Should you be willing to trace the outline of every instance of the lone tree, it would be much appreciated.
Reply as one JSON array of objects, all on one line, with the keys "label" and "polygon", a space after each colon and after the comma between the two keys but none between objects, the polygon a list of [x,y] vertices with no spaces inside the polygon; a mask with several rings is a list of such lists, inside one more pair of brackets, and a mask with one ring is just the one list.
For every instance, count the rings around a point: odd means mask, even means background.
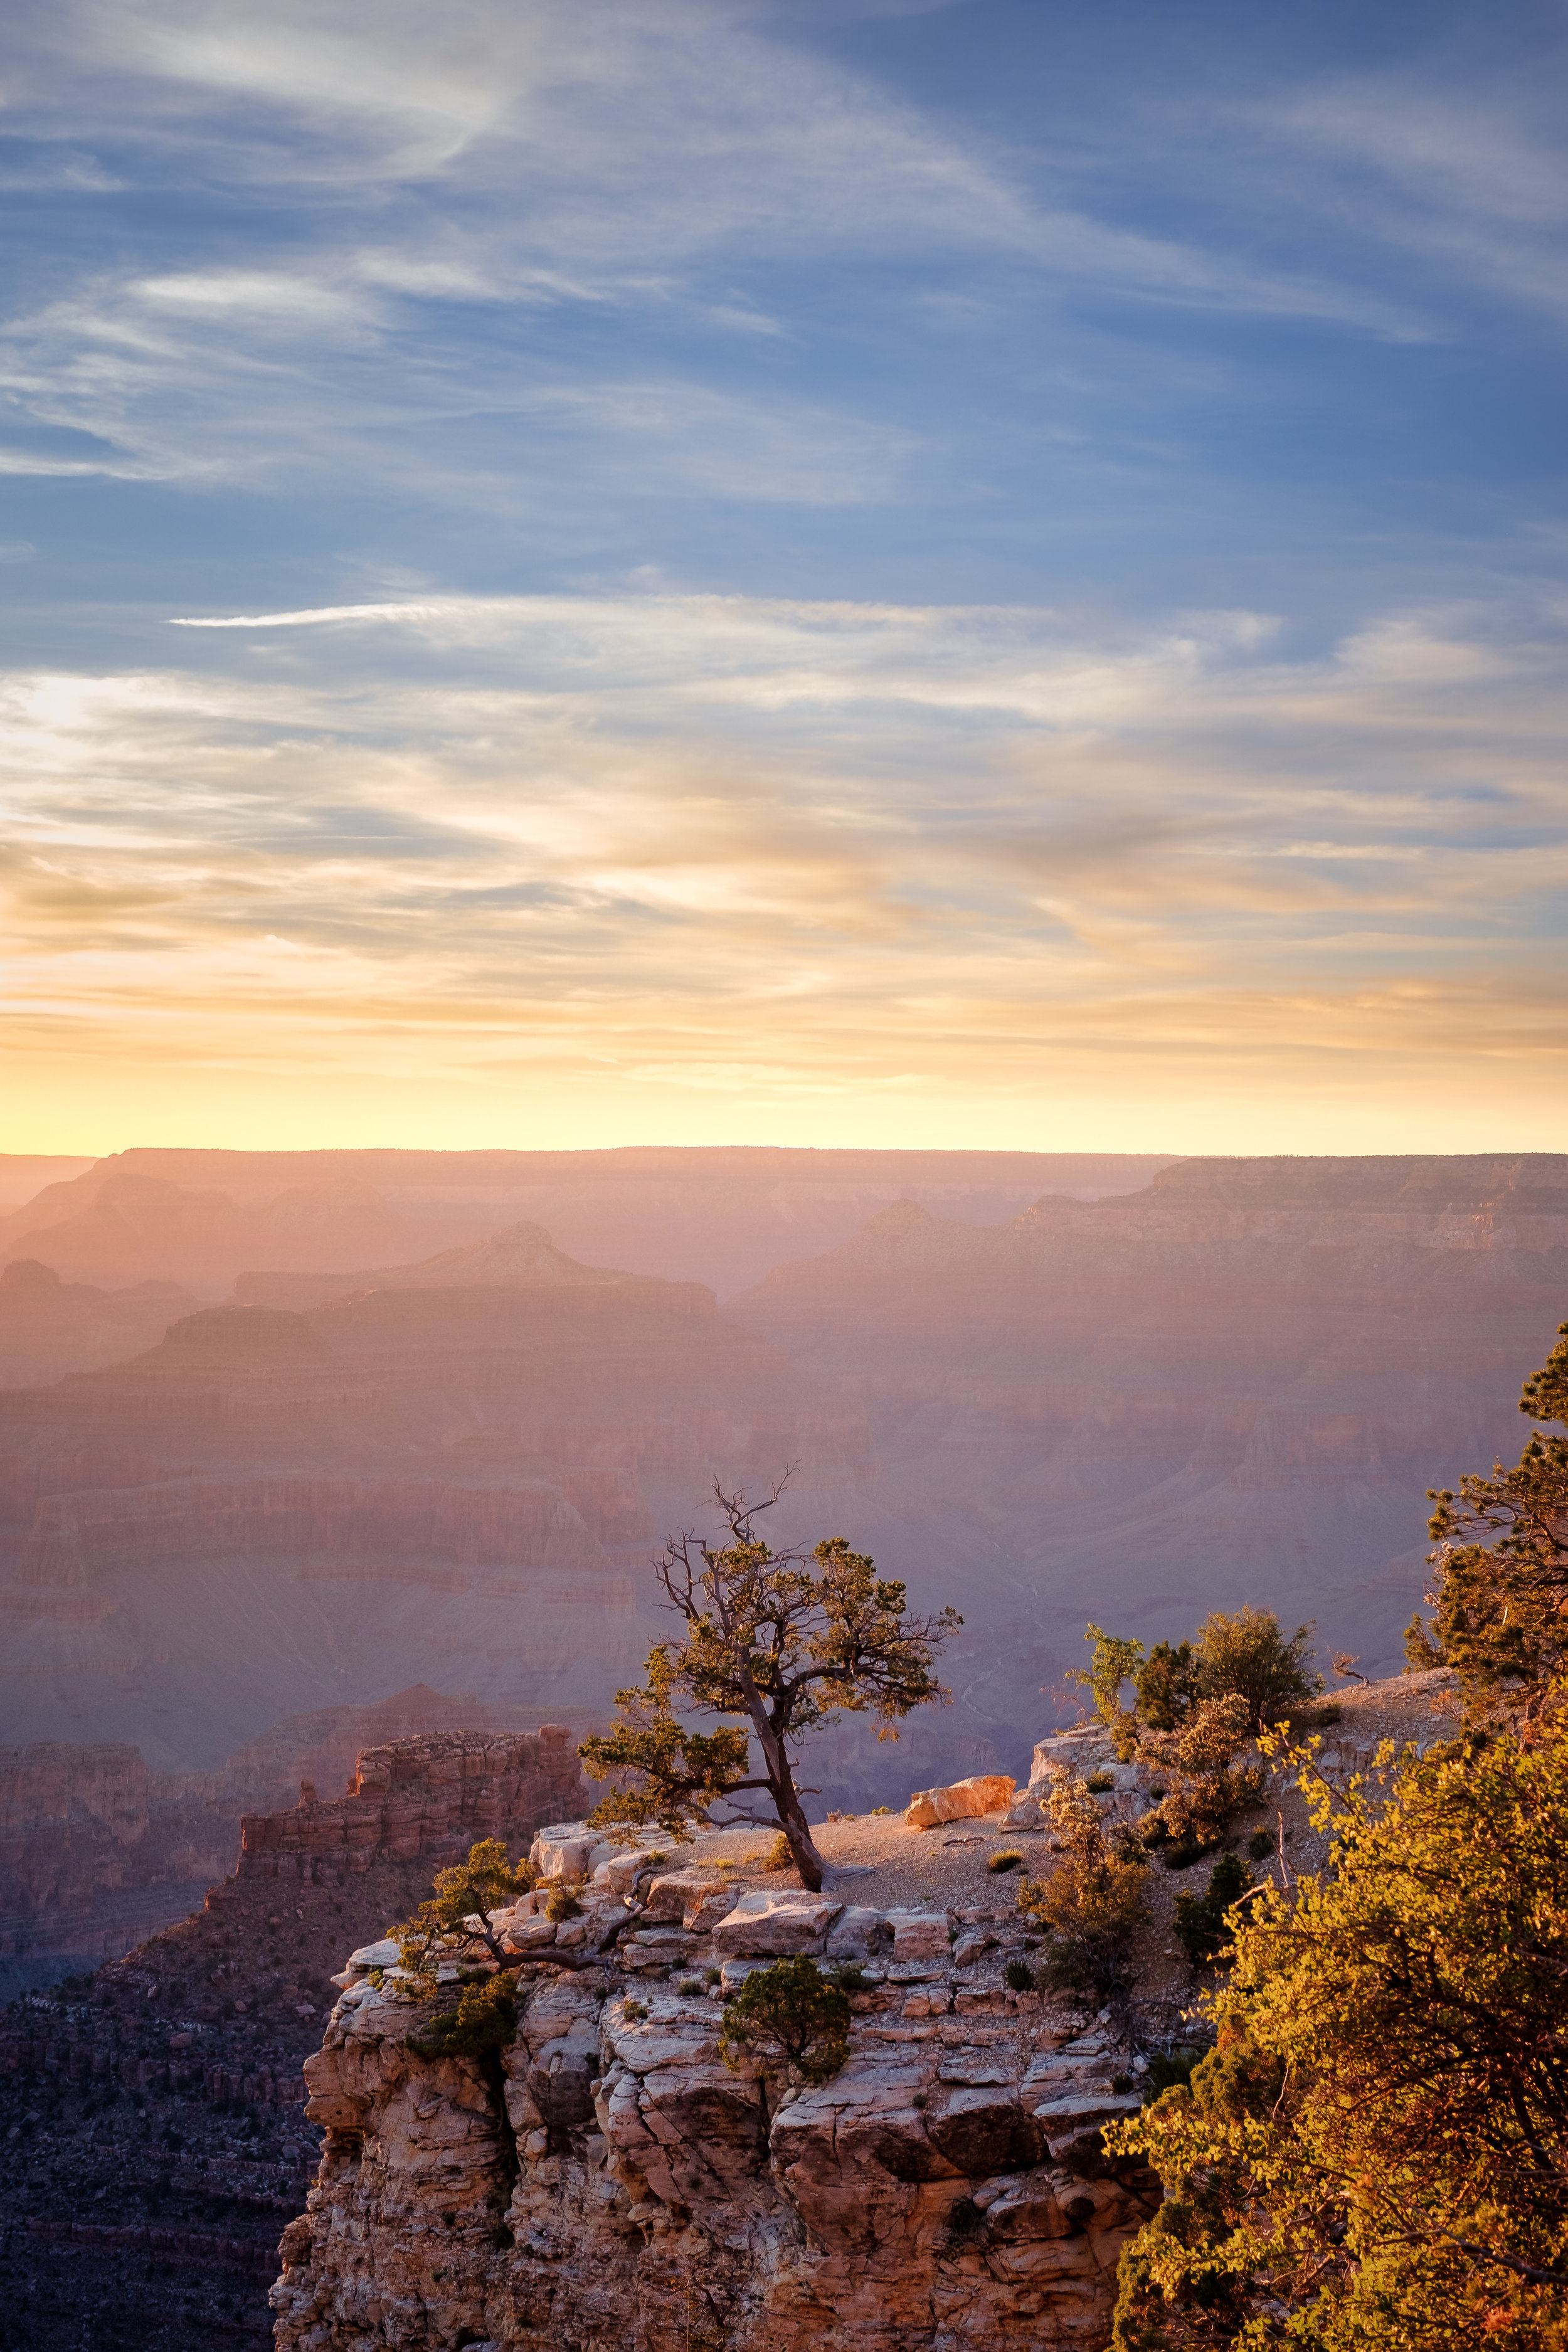
[{"label": "lone tree", "polygon": [[[655,1565],[667,1604],[684,1622],[683,1638],[656,1644],[646,1662],[647,1685],[617,1693],[618,1723],[609,1734],[584,1740],[578,1753],[592,1778],[621,1781],[589,1817],[595,1826],[656,1823],[678,1841],[713,1802],[754,1790],[765,1794],[806,1889],[821,1891],[826,1865],[813,1841],[794,1777],[803,1737],[844,1712],[873,1714],[882,1720],[881,1737],[898,1737],[892,1725],[920,1705],[946,1696],[933,1672],[936,1651],[963,1619],[950,1607],[931,1617],[908,1612],[903,1582],[878,1578],[872,1560],[836,1536],[804,1549],[772,1550],[756,1531],[756,1520],[780,1499],[787,1477],[760,1504],[713,1486],[730,1539],[716,1548],[688,1530],[667,1542]],[[687,1728],[688,1714],[742,1719],[707,1733]],[[760,1750],[761,1771],[751,1770],[752,1739]]]}]

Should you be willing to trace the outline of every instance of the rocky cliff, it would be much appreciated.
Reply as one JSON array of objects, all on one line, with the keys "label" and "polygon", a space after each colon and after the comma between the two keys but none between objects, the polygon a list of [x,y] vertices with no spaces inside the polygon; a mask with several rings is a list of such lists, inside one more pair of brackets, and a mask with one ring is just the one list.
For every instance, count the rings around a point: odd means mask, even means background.
[{"label": "rocky cliff", "polygon": [[[300,2063],[319,2043],[341,1952],[410,1910],[427,1893],[433,1870],[490,1829],[517,1849],[550,1813],[580,1801],[576,1759],[565,1732],[551,1735],[441,1734],[377,1745],[356,1759],[352,1799],[289,1808],[283,1822],[251,1821],[248,1861],[195,1901],[194,1913],[103,1969],[26,1995],[0,2012],[0,2140],[6,2147],[6,2194],[0,2213],[0,2337],[40,2352],[75,2352],[87,2340],[123,2352],[186,2352],[197,2342],[265,2352],[268,2330],[265,2301],[279,2229],[300,2210],[320,2148],[304,2116]],[[32,1801],[43,1822],[79,1817],[132,1835],[157,1805],[132,1750],[31,1770]],[[342,1869],[342,1843],[314,1853],[298,1826],[369,1806],[395,1829]]]},{"label": "rocky cliff", "polygon": [[[318,1710],[286,1721],[207,1774],[156,1774],[132,1745],[44,1743],[0,1749],[0,1989],[18,1991],[124,1952],[200,1906],[205,1887],[226,1874],[237,1851],[247,1875],[287,1874],[325,1885],[377,1860],[413,1860],[468,1826],[528,1822],[558,1807],[574,1782],[567,1733],[494,1735],[516,1719],[510,1712],[416,1685],[377,1704]],[[297,1801],[302,1781],[322,1799],[302,1808]],[[439,1731],[448,1739],[422,1745],[420,1734]],[[458,1767],[467,1776],[461,1789],[449,1784]]]},{"label": "rocky cliff", "polygon": [[[564,2352],[1100,2352],[1108,2341],[1119,2252],[1162,2193],[1150,2173],[1106,2155],[1100,2126],[1138,2105],[1146,2058],[1113,2042],[1108,2019],[1058,2008],[1026,1983],[1034,1944],[996,1863],[1050,1868],[1040,1800],[1064,1772],[1086,1783],[1107,1819],[1131,1822],[1151,1803],[1152,1767],[1119,1765],[1106,1727],[1093,1721],[1038,1741],[1029,1789],[996,1782],[989,1817],[938,1804],[928,1832],[886,1817],[834,1818],[815,1832],[837,1877],[820,1897],[767,1872],[752,1830],[700,1835],[681,1860],[612,1846],[579,1823],[547,1826],[531,1853],[546,1881],[495,1922],[521,1979],[517,2039],[489,2060],[436,2055],[389,1942],[360,1948],[333,1979],[342,1992],[305,2074],[323,2154],[304,2210],[283,2234],[277,2352],[428,2352],[454,2345]],[[724,2004],[755,1969],[791,1956],[856,1972],[847,2063],[815,2085],[726,2065],[718,2047]],[[1453,1731],[1452,1676],[1440,1671],[1355,1689],[1324,1710],[1316,1769],[1333,1777],[1365,1769],[1384,1739],[1422,1745]],[[1134,1947],[1135,2031],[1148,2049],[1184,2041],[1195,1983],[1173,1928],[1176,1897],[1203,1876],[1152,1864]],[[1269,1791],[1273,1851],[1251,1850],[1260,1877],[1279,1885],[1329,1860],[1300,1789],[1281,1775]],[[593,1958],[609,1929],[620,1931],[607,1959]],[[574,1887],[576,1916],[553,1896]]]},{"label": "rocky cliff", "polygon": [[[572,1976],[537,1970],[498,2087],[478,2062],[423,2058],[407,2040],[419,2014],[363,1953],[307,2073],[310,2117],[327,2127],[322,2163],[305,2213],[284,2235],[284,2274],[273,2293],[279,2352],[490,2344],[677,2352],[700,2344],[747,2352],[886,2352],[1007,2342],[1026,2352],[1105,2343],[1118,2252],[1159,2193],[1150,2176],[1105,2158],[1098,2125],[1130,2105],[1106,2036],[1005,1985],[1003,1963],[1023,1948],[1016,1917],[997,1906],[886,1912],[787,1893],[735,1898],[690,1873],[653,1880],[646,1921],[615,1966]],[[793,2090],[728,2069],[717,2051],[723,1990],[781,1952],[861,1962],[848,2063],[826,2084]],[[587,1902],[588,1924],[620,1899],[606,1883]],[[531,1950],[545,1923],[523,1918],[515,1932]]]}]

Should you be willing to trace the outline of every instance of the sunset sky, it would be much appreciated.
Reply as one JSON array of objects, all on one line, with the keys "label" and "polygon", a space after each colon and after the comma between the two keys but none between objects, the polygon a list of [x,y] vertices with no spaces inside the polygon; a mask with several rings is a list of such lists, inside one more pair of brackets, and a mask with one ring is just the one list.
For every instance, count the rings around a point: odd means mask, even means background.
[{"label": "sunset sky", "polygon": [[5,995],[0,1150],[98,1153],[138,1143],[548,1145],[730,1141],[1236,1151],[1568,1148],[1563,348],[1568,321],[1567,22],[1559,7],[1078,0],[13,0],[1,95],[7,273],[0,327]]}]

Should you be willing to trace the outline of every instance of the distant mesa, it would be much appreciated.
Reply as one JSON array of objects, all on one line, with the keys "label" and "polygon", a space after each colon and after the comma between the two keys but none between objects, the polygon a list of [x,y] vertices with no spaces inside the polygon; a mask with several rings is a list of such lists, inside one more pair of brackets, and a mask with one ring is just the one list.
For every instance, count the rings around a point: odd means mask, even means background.
[{"label": "distant mesa", "polygon": [[549,1233],[540,1224],[520,1220],[483,1241],[446,1250],[415,1264],[331,1274],[256,1271],[240,1274],[235,1284],[235,1299],[248,1306],[308,1310],[358,1292],[381,1290],[524,1289],[617,1286],[668,1292],[679,1286],[662,1280],[582,1264],[557,1249]]},{"label": "distant mesa", "polygon": [[163,1347],[223,1361],[253,1360],[259,1356],[291,1360],[319,1358],[323,1351],[321,1339],[302,1314],[252,1307],[227,1306],[198,1311],[174,1323],[165,1333]]}]

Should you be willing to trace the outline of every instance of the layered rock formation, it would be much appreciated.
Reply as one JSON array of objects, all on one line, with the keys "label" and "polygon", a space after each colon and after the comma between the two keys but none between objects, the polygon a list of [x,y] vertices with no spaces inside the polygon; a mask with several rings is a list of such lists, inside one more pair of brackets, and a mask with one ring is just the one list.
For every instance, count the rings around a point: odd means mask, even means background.
[{"label": "layered rock formation", "polygon": [[331,1269],[384,1265],[477,1239],[520,1217],[543,1223],[570,1254],[652,1275],[702,1282],[724,1294],[756,1280],[783,1259],[813,1255],[843,1241],[888,1202],[910,1197],[943,1215],[989,1223],[1011,1217],[1047,1190],[1091,1195],[1140,1186],[1170,1155],[634,1147],[620,1150],[552,1152],[378,1150],[280,1152],[167,1149],[127,1150],[92,1164],[30,1162],[38,1196],[0,1216],[0,1260],[31,1255],[77,1278],[130,1284],[155,1275],[202,1286],[226,1286],[242,1269]]},{"label": "layered rock formation", "polygon": [[768,1345],[722,1325],[700,1286],[556,1268],[548,1282],[369,1288],[301,1313],[244,1305],[214,1309],[175,1322],[160,1346],[121,1367],[0,1398],[0,1691],[14,1736],[133,1737],[155,1769],[204,1769],[285,1714],[441,1673],[511,1708],[601,1705],[638,1664],[649,1633],[629,1571],[718,1468],[744,1484],[796,1457],[844,1465],[858,1442],[854,1418],[825,1413]]},{"label": "layered rock formation", "polygon": [[[213,2340],[263,2352],[269,2334],[265,2301],[280,2228],[300,2210],[320,2148],[303,2114],[302,2060],[318,2045],[342,1950],[411,1911],[428,1891],[433,1872],[479,1834],[498,1833],[516,1851],[526,1846],[542,1816],[581,1796],[571,1740],[556,1734],[446,1734],[382,1744],[357,1758],[351,1800],[290,1810],[282,1822],[253,1822],[239,1870],[196,1899],[195,1914],[94,1974],[29,1994],[0,2011],[0,2142],[6,2146],[6,2195],[0,2227],[0,2305],[8,2333],[37,2352],[68,2352],[103,2336],[122,2352],[179,2352]],[[58,1769],[53,1809],[94,1807],[110,1828],[133,1833],[150,1809],[146,1775],[123,1750],[89,1779],[82,1759]],[[372,1806],[395,1829],[344,1868],[341,1843],[314,1854],[289,1837],[301,1818],[339,1819]],[[34,1796],[47,1796],[36,1766]]]},{"label": "layered rock formation", "polygon": [[538,1731],[492,1737],[455,1731],[367,1750],[360,1756],[345,1798],[322,1803],[308,1785],[295,1809],[242,1820],[239,1877],[337,1885],[384,1860],[408,1862],[422,1855],[459,1853],[479,1838],[515,1839],[524,1822],[531,1835],[542,1817],[587,1791],[569,1728],[547,1724]]},{"label": "layered rock formation", "polygon": [[197,1305],[193,1293],[176,1282],[146,1281],[123,1290],[107,1291],[90,1285],[64,1282],[51,1268],[34,1259],[17,1258],[0,1267],[0,1389],[46,1384],[68,1373],[115,1362],[156,1342],[171,1322]]},{"label": "layered rock formation", "polygon": [[[322,2163],[305,2213],[283,2237],[284,2273],[273,2294],[279,2352],[484,2343],[674,2352],[699,2342],[744,2352],[909,2352],[909,2347],[1010,2342],[1025,2352],[1105,2343],[1119,2250],[1158,2196],[1152,2177],[1105,2158],[1099,2124],[1136,2103],[1110,2080],[1118,2062],[1100,2030],[1078,2031],[1034,1994],[1009,1992],[1000,1971],[1022,1937],[1007,1913],[882,1913],[836,1900],[764,1894],[715,1919],[689,1876],[654,1883],[646,1918],[613,1966],[574,1976],[536,1972],[500,2083],[477,2061],[424,2058],[407,2039],[420,2014],[363,1954],[307,2072],[310,2117],[327,2127]],[[724,2065],[717,2051],[722,1990],[780,1951],[861,1962],[848,2062],[824,2084],[795,2088]],[[578,1942],[620,1904],[606,1882],[569,1931]],[[533,1916],[513,1924],[521,1948],[537,1946]]]},{"label": "layered rock formation", "polygon": [[[200,1906],[205,1888],[229,1870],[238,1851],[240,1874],[334,1884],[382,1861],[415,1861],[469,1835],[518,1834],[571,1799],[579,1785],[572,1738],[589,1726],[498,1736],[486,1727],[507,1713],[418,1685],[378,1704],[326,1710],[290,1719],[209,1774],[153,1775],[134,1746],[44,1744],[0,1750],[0,1987],[16,1991],[123,1952]],[[302,1781],[313,1791],[310,1803],[298,1802]]]},{"label": "layered rock formation", "polygon": [[[875,1472],[836,1514],[879,1559],[895,1558],[922,1601],[955,1600],[966,1623],[943,1668],[976,1729],[1026,1719],[1043,1684],[1074,1705],[1058,1675],[1082,1663],[1087,1619],[1151,1640],[1184,1637],[1209,1609],[1256,1601],[1290,1623],[1315,1617],[1373,1672],[1391,1670],[1424,1581],[1426,1490],[1518,1449],[1520,1379],[1543,1359],[1568,1308],[1568,1157],[1548,1153],[1425,1159],[1186,1160],[1135,1193],[1088,1202],[1048,1197],[1006,1226],[980,1230],[897,1205],[825,1259],[784,1268],[725,1310],[729,1320],[772,1341],[825,1397],[838,1394],[866,1416]],[[1002,1767],[1021,1774],[1024,1757],[1004,1748]]]}]

